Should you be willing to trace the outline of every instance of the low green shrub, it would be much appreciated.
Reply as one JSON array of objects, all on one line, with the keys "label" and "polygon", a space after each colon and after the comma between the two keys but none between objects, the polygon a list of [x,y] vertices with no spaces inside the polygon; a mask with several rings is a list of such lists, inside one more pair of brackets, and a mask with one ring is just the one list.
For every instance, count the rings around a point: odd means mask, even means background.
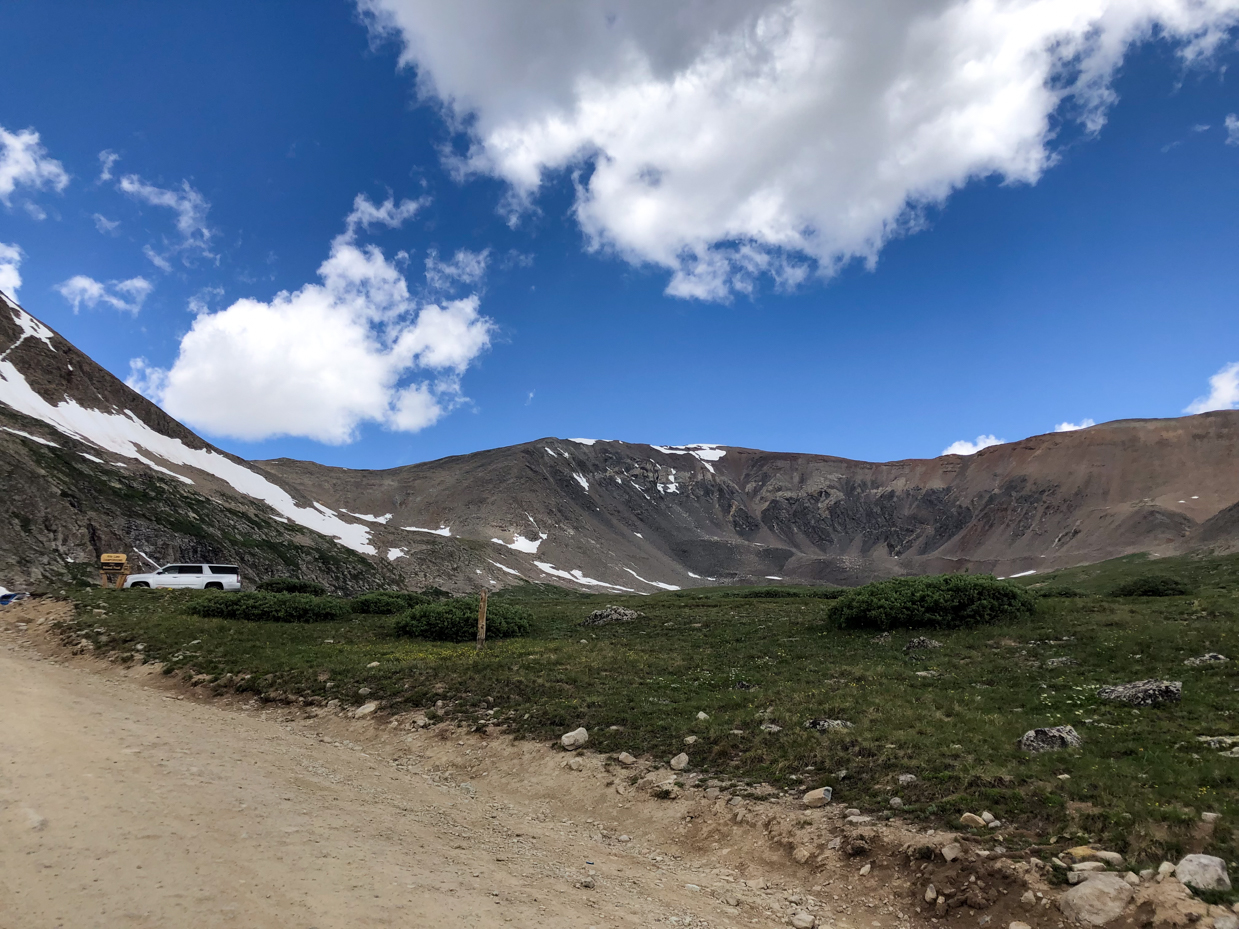
[{"label": "low green shrub", "polygon": [[254,622],[307,623],[337,621],[346,618],[350,612],[349,602],[338,598],[297,593],[246,592],[238,593],[213,594],[196,599],[185,608],[187,613],[202,617],[240,620]]},{"label": "low green shrub", "polygon": [[1044,598],[1081,598],[1087,596],[1085,593],[1075,588],[1067,586],[1052,586],[1034,590],[1035,595]]},{"label": "low green shrub", "polygon": [[983,625],[1030,615],[1034,609],[1034,599],[1022,588],[987,575],[942,575],[926,577],[902,578],[872,583],[848,592],[837,600],[830,613],[831,620],[841,628],[874,630],[909,629],[926,627],[959,628]]},{"label": "low green shrub", "polygon": [[1139,577],[1118,585],[1111,591],[1111,595],[1117,597],[1163,597],[1188,595],[1193,592],[1191,587],[1184,582],[1171,576],[1150,574]]},{"label": "low green shrub", "polygon": [[287,577],[269,578],[256,584],[256,591],[289,594],[307,594],[315,596],[324,596],[327,592],[326,587],[318,582]]},{"label": "low green shrub", "polygon": [[726,593],[725,596],[748,599],[773,599],[796,598],[836,599],[849,592],[849,588],[835,587],[825,587],[805,589],[772,586],[764,587],[744,588]]},{"label": "low green shrub", "polygon": [[[438,641],[457,642],[471,641],[476,638],[479,601],[473,597],[461,597],[415,606],[397,620],[394,627],[395,634]],[[530,629],[532,614],[524,607],[490,601],[487,610],[487,638],[504,638],[527,635]]]},{"label": "low green shrub", "polygon": [[377,591],[354,597],[351,602],[352,612],[357,614],[380,615],[393,615],[433,601],[421,594],[394,591]]}]

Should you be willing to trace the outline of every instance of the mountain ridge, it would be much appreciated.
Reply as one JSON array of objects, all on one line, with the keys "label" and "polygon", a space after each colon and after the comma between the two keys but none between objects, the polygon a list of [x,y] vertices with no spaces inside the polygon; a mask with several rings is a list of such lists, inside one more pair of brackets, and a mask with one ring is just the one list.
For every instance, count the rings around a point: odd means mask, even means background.
[{"label": "mountain ridge", "polygon": [[437,584],[460,590],[530,581],[595,591],[650,592],[713,583],[859,583],[879,577],[947,571],[1037,572],[1142,551],[1170,554],[1207,546],[1229,550],[1239,539],[1239,411],[1167,419],[1124,419],[1072,432],[1044,434],[962,455],[868,463],[827,455],[704,444],[677,446],[552,437],[387,469],[361,471],[290,459],[247,461],[213,446],[116,378],[26,311],[0,293],[0,471],[9,492],[9,520],[0,522],[0,580],[32,585],[79,577],[102,550],[148,546],[159,560],[236,560],[252,580],[278,572],[316,576],[338,590]]}]

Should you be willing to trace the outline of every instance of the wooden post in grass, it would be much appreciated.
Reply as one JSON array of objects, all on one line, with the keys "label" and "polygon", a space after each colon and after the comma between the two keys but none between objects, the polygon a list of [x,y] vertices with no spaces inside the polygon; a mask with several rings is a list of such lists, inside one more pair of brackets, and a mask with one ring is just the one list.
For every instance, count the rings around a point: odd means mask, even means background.
[{"label": "wooden post in grass", "polygon": [[480,596],[480,602],[478,618],[477,635],[477,649],[480,650],[484,647],[486,635],[487,589],[482,589]]}]

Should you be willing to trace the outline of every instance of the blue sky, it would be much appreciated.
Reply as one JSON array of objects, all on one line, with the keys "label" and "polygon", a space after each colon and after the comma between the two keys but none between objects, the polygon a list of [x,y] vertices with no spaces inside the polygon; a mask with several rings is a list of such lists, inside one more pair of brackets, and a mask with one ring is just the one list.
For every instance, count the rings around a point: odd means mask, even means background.
[{"label": "blue sky", "polygon": [[[1011,440],[1088,420],[1174,416],[1215,389],[1207,406],[1235,406],[1239,342],[1239,94],[1234,6],[1217,0],[1188,20],[1142,18],[1142,2],[1100,4],[1089,22],[1045,0],[1041,39],[1026,23],[982,20],[969,2],[928,4],[919,19],[892,12],[846,23],[832,3],[685,5],[673,22],[645,3],[540,4],[526,37],[499,3],[460,4],[458,17],[416,0],[266,4],[14,3],[0,6],[0,126],[8,133],[11,189],[0,200],[0,237],[23,304],[120,377],[129,377],[218,445],[249,458],[292,456],[354,467],[388,467],[558,434],[673,444],[707,442],[880,460],[937,455],[954,442],[989,435]],[[981,43],[1020,54],[960,90],[958,18],[935,32],[945,15],[971,16]],[[815,71],[795,50],[833,36],[848,35],[866,64]],[[904,41],[906,58],[873,66],[864,44]],[[1046,49],[1065,35],[1083,41],[1065,64]],[[754,65],[728,37],[753,36],[764,57]],[[892,87],[921,94],[892,117]],[[19,147],[44,173],[13,167]],[[766,122],[744,112],[757,93]]]}]

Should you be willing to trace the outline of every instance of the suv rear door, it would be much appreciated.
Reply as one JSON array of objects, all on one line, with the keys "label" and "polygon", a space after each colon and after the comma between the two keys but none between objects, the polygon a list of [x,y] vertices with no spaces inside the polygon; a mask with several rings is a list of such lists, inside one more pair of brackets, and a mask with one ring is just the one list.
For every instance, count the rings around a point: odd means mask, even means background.
[{"label": "suv rear door", "polygon": [[187,588],[200,588],[202,585],[203,565],[196,565],[182,564],[169,566],[164,570],[169,576],[165,582],[166,586],[180,589]]}]

